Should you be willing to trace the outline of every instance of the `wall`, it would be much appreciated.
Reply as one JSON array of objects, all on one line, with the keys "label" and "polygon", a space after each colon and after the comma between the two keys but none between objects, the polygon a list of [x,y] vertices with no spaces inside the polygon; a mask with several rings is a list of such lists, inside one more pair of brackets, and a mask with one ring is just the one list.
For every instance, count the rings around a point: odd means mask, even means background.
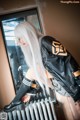
[{"label": "wall", "polygon": [[15,94],[13,86],[13,84],[10,71],[8,63],[6,54],[5,50],[2,36],[1,31],[0,29],[0,108],[1,108],[5,105],[9,103],[10,103],[10,101],[14,98]]},{"label": "wall", "polygon": [[[3,11],[7,10],[5,11],[10,10],[11,12],[12,9],[16,9],[21,8],[26,6],[27,7],[35,4],[35,0],[13,0],[15,1],[8,0],[4,1],[6,0],[1,0],[0,3],[0,8],[2,8],[2,12]],[[4,3],[5,3],[5,4],[4,5]],[[1,12],[1,11],[0,10],[0,12]]]}]

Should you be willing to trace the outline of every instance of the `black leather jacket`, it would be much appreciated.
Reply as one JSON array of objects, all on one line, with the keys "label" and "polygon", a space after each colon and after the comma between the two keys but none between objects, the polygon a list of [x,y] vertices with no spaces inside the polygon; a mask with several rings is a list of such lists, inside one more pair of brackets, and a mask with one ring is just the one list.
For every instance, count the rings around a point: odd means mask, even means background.
[{"label": "black leather jacket", "polygon": [[44,36],[41,41],[41,50],[42,58],[44,66],[54,77],[65,90],[71,95],[75,102],[76,101],[80,99],[80,68],[78,64],[69,52],[64,48],[60,42],[49,36]]}]

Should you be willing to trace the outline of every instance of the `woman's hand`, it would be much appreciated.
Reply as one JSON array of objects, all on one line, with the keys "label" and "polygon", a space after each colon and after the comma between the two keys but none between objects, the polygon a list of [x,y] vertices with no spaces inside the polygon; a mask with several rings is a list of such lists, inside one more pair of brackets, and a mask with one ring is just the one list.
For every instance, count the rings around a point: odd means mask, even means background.
[{"label": "woman's hand", "polygon": [[22,99],[22,100],[24,103],[29,102],[29,101],[31,97],[31,96],[27,94],[28,95],[23,96]]}]

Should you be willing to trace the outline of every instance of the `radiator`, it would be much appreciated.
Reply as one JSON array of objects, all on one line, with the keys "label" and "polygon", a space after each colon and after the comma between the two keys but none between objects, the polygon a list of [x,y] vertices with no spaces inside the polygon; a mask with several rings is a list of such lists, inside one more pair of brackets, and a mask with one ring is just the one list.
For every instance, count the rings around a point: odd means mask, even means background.
[{"label": "radiator", "polygon": [[11,112],[8,112],[7,115],[7,120],[57,120],[54,107],[54,103],[51,99],[50,97],[48,98],[47,98],[35,101],[34,102],[30,102],[26,107],[25,105],[25,108],[21,110],[15,110]]},{"label": "radiator", "polygon": [[[51,89],[50,91],[50,95],[47,94],[46,89],[43,93],[41,92],[38,93],[33,96],[29,103],[25,103],[27,104],[17,106],[15,110],[5,113],[7,114],[7,120],[57,120],[54,107],[54,103],[56,103],[56,101],[54,93]],[[6,120],[4,119],[0,119],[1,120]],[[3,116],[4,118],[4,115]]]}]

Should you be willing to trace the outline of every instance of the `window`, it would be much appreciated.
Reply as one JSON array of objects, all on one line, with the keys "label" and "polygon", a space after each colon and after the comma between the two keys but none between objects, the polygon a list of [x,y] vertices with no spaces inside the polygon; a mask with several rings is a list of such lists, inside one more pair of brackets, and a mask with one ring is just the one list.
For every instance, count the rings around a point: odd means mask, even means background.
[{"label": "window", "polygon": [[28,67],[26,63],[22,52],[20,47],[17,45],[15,41],[14,30],[16,26],[17,25],[22,21],[30,21],[38,30],[42,31],[41,28],[39,19],[37,9],[35,8],[36,9],[28,10],[24,11],[10,14],[5,16],[1,16],[0,19],[1,17],[1,23],[3,34],[5,45],[7,54],[10,67],[10,68],[12,75],[14,85],[16,93],[22,81],[25,74],[28,69]]}]

